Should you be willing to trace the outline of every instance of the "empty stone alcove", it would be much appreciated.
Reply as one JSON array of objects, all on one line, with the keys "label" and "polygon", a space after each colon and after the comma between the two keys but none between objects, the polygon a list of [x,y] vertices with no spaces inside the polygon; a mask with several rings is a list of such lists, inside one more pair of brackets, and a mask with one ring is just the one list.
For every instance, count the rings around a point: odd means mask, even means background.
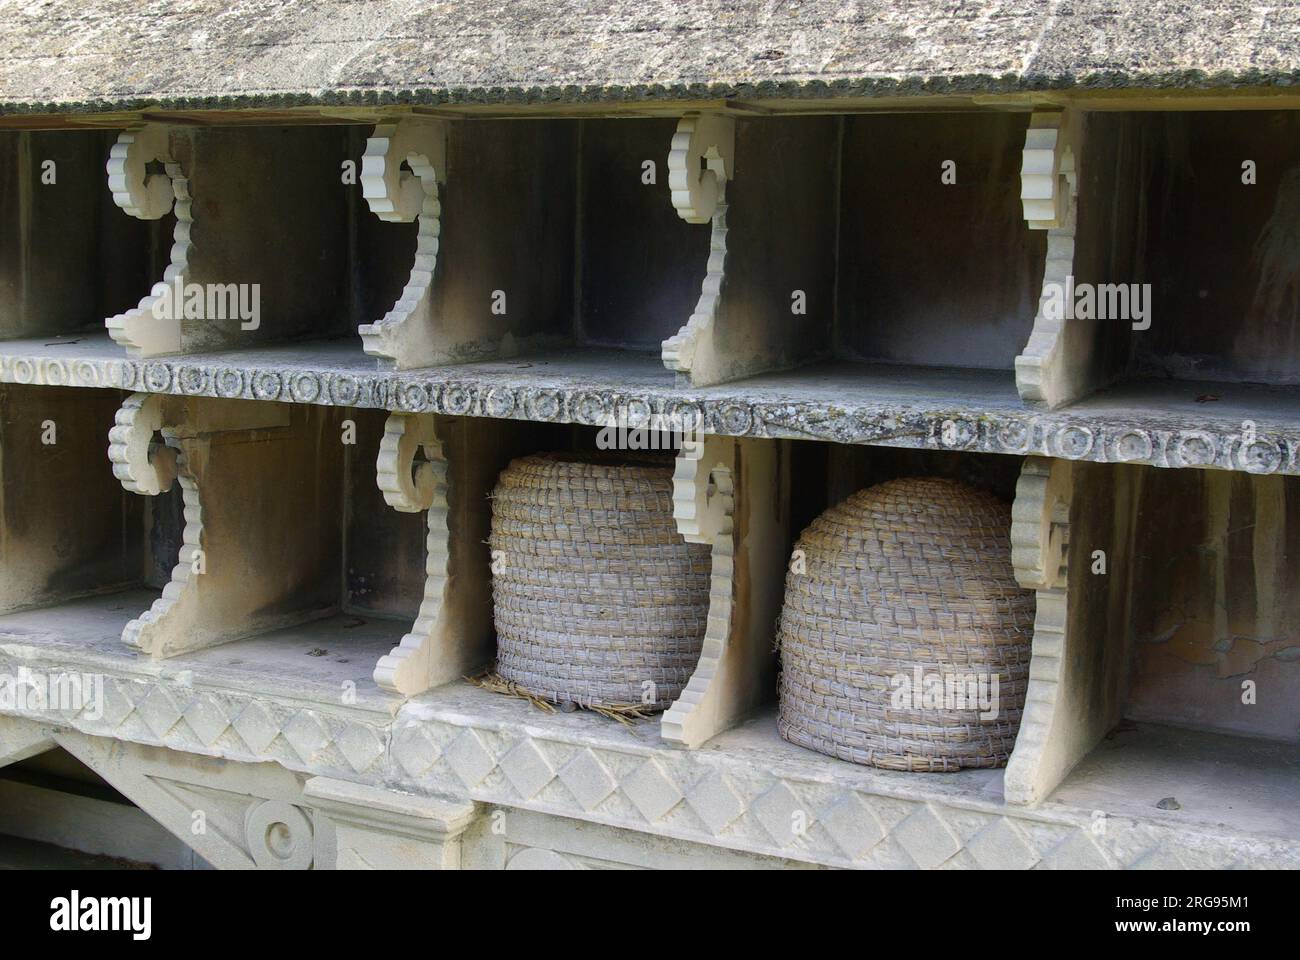
[{"label": "empty stone alcove", "polygon": [[20,623],[23,632],[83,634],[96,615],[64,615],[77,609],[121,611],[123,625],[139,597],[161,590],[170,565],[163,559],[179,547],[180,492],[146,502],[123,491],[105,454],[108,434],[125,394],[115,390],[9,384],[0,388],[0,477],[6,533],[0,544],[0,618],[10,629]]},{"label": "empty stone alcove", "polygon": [[[326,340],[352,333],[355,308],[351,268],[357,196],[346,180],[344,165],[352,160],[362,144],[361,128],[345,125],[270,126],[200,126],[141,123],[122,131],[105,155],[99,179],[119,208],[118,218],[151,221],[168,218],[174,225],[166,266],[136,291],[137,304],[102,319],[113,339],[134,358],[244,349],[278,341]],[[161,303],[156,283],[164,283],[170,291]]]},{"label": "empty stone alcove", "polygon": [[[1095,211],[1110,254],[1108,272],[1114,280],[1151,285],[1149,328],[1114,320],[1105,329],[1108,371],[1112,377],[1154,385],[1172,380],[1189,382],[1181,391],[1220,394],[1266,403],[1269,393],[1242,387],[1243,383],[1300,387],[1300,236],[1296,226],[1300,200],[1300,116],[1290,109],[1232,112],[1105,113],[1093,116],[1091,127],[1098,146],[1097,189],[1110,200]],[[1295,400],[1295,390],[1274,394]]]},{"label": "empty stone alcove", "polygon": [[[1039,601],[1028,710],[1005,778],[1009,803],[1067,803],[1107,811],[1107,815],[1159,816],[1186,825],[1225,823],[1262,833],[1291,832],[1298,825],[1293,804],[1300,751],[1296,705],[1300,678],[1296,642],[1296,485],[1291,477],[1033,460],[1022,474],[1014,526],[1018,577],[1037,588]],[[1058,571],[1032,570],[1036,559]]]},{"label": "empty stone alcove", "polygon": [[173,217],[148,222],[122,216],[105,182],[104,165],[116,135],[102,130],[0,130],[0,339],[72,340],[101,335],[103,319],[131,307],[162,272],[172,240]]},{"label": "empty stone alcove", "polygon": [[[830,119],[749,119],[691,114],[684,118],[441,121],[414,116],[375,127],[366,148],[367,198],[374,216],[363,218],[359,228],[361,327],[366,350],[385,365],[409,368],[452,362],[501,360],[518,355],[542,358],[559,374],[610,372],[648,384],[715,383],[813,358],[829,327],[833,257],[823,257],[818,238],[831,234],[836,126]],[[807,290],[814,306],[806,315],[791,313],[791,293]],[[422,204],[402,203],[417,174],[425,195]],[[709,201],[694,205],[701,180]],[[416,221],[399,227],[386,220]]]}]

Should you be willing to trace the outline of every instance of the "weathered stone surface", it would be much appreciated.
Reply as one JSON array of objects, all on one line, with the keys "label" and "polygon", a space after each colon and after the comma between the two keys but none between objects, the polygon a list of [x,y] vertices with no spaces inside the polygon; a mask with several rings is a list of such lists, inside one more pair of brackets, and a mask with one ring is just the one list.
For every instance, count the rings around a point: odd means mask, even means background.
[{"label": "weathered stone surface", "polygon": [[[109,387],[175,395],[235,398],[603,426],[616,420],[634,425],[654,416],[701,423],[706,434],[803,439],[945,450],[1045,456],[1073,460],[1235,470],[1258,474],[1300,474],[1300,417],[1289,389],[1247,384],[1181,382],[1121,384],[1053,412],[1024,406],[1010,376],[999,371],[936,369],[845,363],[824,364],[713,387],[677,388],[656,359],[596,350],[396,372],[375,370],[356,348],[333,343],[283,346],[144,361],[121,358],[110,341],[89,338],[65,343],[25,340],[0,343],[0,383]],[[1216,402],[1203,404],[1196,398],[1212,389]],[[1254,426],[1252,439],[1243,434],[1246,422]]]},{"label": "weathered stone surface", "polygon": [[565,0],[553,3],[453,0],[431,6],[411,0],[217,4],[212,0],[153,10],[119,0],[31,4],[8,0],[0,5],[0,108],[11,111],[128,109],[149,104],[190,108],[330,104],[628,101],[738,97],[876,96],[1135,86],[1198,88],[1294,83],[1300,63],[1300,14],[1291,4],[1225,0],[1189,9],[1171,0],[1113,3],[992,0],[948,6],[886,0],[711,0],[699,3]]}]

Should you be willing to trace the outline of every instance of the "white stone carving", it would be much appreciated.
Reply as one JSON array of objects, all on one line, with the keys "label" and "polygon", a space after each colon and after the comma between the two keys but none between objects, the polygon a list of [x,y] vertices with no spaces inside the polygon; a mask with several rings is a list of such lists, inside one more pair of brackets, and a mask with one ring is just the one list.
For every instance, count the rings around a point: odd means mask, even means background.
[{"label": "white stone carving", "polygon": [[[146,220],[157,220],[174,209],[176,218],[170,260],[161,282],[168,285],[185,283],[188,266],[193,219],[188,180],[170,148],[169,130],[166,126],[151,124],[123,132],[111,149],[106,168],[115,203],[131,216]],[[160,299],[152,290],[134,308],[106,319],[105,325],[113,339],[124,346],[131,357],[151,357],[179,353],[181,348],[181,321],[177,310],[155,311]],[[162,163],[163,173],[150,172],[149,164]]]},{"label": "white stone carving", "polygon": [[690,542],[711,544],[710,601],[705,638],[698,663],[682,694],[661,717],[661,735],[667,740],[696,747],[718,732],[721,721],[716,701],[723,695],[722,687],[727,681],[722,663],[730,640],[735,592],[735,549],[734,530],[735,496],[733,474],[735,441],[710,436],[683,448],[677,458],[673,481],[674,516],[678,530]]},{"label": "white stone carving", "polygon": [[697,304],[686,324],[674,335],[663,342],[661,352],[665,367],[685,376],[696,385],[715,383],[724,379],[723,360],[714,352],[711,338],[717,320],[725,275],[727,236],[725,186],[734,175],[734,119],[716,114],[693,114],[681,119],[672,141],[668,162],[672,203],[680,216],[689,223],[711,223],[710,250],[705,277]]},{"label": "white stone carving", "polygon": [[669,370],[711,382],[716,376],[706,372],[705,367],[717,365],[709,339],[716,323],[725,275],[727,228],[726,223],[727,205],[724,197],[719,197],[712,219],[710,250],[706,274],[696,306],[686,324],[675,334],[664,341],[661,350],[663,362]]},{"label": "white stone carving", "polygon": [[446,181],[446,153],[447,127],[444,121],[407,117],[395,124],[378,124],[368,141],[362,160],[361,179],[363,193],[372,212],[382,220],[393,222],[418,221],[417,248],[409,279],[394,307],[380,320],[359,327],[365,352],[402,368],[426,365],[439,359],[440,344],[430,302],[441,232],[438,184]]},{"label": "white stone carving", "polygon": [[[190,601],[197,589],[196,560],[202,556],[202,509],[198,485],[188,470],[183,450],[174,430],[164,426],[161,396],[136,393],[126,399],[117,413],[115,426],[110,430],[108,451],[114,474],[128,492],[146,496],[155,496],[171,488],[173,480],[181,485],[184,504],[183,542],[169,582],[149,610],[127,624],[123,632],[123,643],[147,653],[161,655],[166,652],[164,640],[156,635],[156,627],[179,604]],[[152,442],[155,432],[162,432],[167,448]]]},{"label": "white stone carving", "polygon": [[[973,791],[958,798],[927,778],[910,778],[905,787],[848,764],[764,754],[752,737],[742,750],[660,750],[647,757],[644,741],[598,728],[573,729],[564,717],[538,717],[526,703],[478,716],[466,697],[445,704],[412,700],[392,728],[395,775],[412,789],[507,807],[506,822],[514,825],[517,810],[605,825],[665,838],[832,866],[871,868],[1128,868],[1163,864],[1282,866],[1300,864],[1300,841],[1245,836],[1239,830],[1121,817],[1108,818],[1106,831],[1096,833],[1093,808],[1061,803],[1036,809],[1005,805],[999,799]],[[596,793],[570,786],[587,778],[564,776],[578,757],[608,780]],[[520,751],[535,757],[536,775],[521,784],[507,772],[508,760]],[[802,833],[789,829],[796,811],[807,824]]]},{"label": "white stone carving", "polygon": [[[374,743],[367,762],[340,769],[333,746],[306,764],[287,745],[285,733],[306,708],[222,687],[208,691],[149,678],[109,676],[103,710],[59,717],[51,736],[217,866],[253,867],[246,836],[247,810],[268,799],[325,815],[313,817],[319,868],[333,861],[324,834],[340,829],[339,866],[380,866],[368,849],[383,840],[414,855],[403,831],[429,819],[427,839],[455,835],[472,802],[504,806],[508,824],[519,810],[630,831],[627,839],[640,848],[645,836],[825,865],[874,868],[972,868],[1204,866],[1290,867],[1300,864],[1300,842],[1246,834],[1235,828],[1115,817],[1097,834],[1092,810],[1063,803],[1030,810],[981,796],[961,796],[927,782],[910,783],[906,796],[867,771],[838,762],[791,757],[756,762],[752,747],[739,751],[647,750],[645,740],[610,727],[573,727],[572,718],[537,716],[526,703],[468,701],[482,691],[411,700],[396,714],[375,714],[365,730]],[[522,789],[504,772],[503,761],[523,745],[537,755],[540,774]],[[334,745],[355,737],[360,725],[335,704],[309,711],[328,724]],[[162,715],[155,704],[165,686],[176,703],[167,718],[146,725],[140,714]],[[336,779],[329,790],[301,784],[294,770]],[[203,835],[191,835],[193,811],[204,810],[210,829]],[[0,716],[0,745],[6,742],[11,724],[31,726],[31,721]],[[789,830],[791,811],[803,811],[808,828],[801,834]],[[343,840],[344,820],[371,837]],[[193,730],[205,730],[217,749],[203,747]],[[200,706],[223,719],[200,723]],[[375,794],[395,786],[403,792],[380,800]],[[152,730],[174,724],[163,739]],[[408,820],[391,830],[383,825],[390,820]],[[334,802],[349,808],[336,817]]]},{"label": "white stone carving", "polygon": [[1072,194],[1077,193],[1077,176],[1070,127],[1066,112],[1035,112],[1031,118],[1022,155],[1021,196],[1024,215],[1030,229],[1049,229],[1062,226],[1065,220],[1067,201]]},{"label": "white stone carving", "polygon": [[1062,706],[1063,686],[1070,679],[1067,667],[1068,568],[1067,551],[1073,469],[1069,461],[1030,457],[1025,461],[1017,487],[1011,531],[1013,567],[1019,584],[1036,592],[1036,611],[1028,690],[1020,730],[1004,776],[1004,792],[1007,803],[1032,804],[1041,801],[1078,759],[1066,728],[1071,722]]},{"label": "white stone carving", "polygon": [[[232,404],[227,401],[179,400],[154,394],[135,393],[123,401],[110,432],[108,452],[114,474],[128,492],[152,497],[171,488],[173,479],[182,489],[184,520],[181,545],[171,578],[149,610],[127,624],[122,634],[124,643],[154,657],[166,657],[233,638],[233,631],[213,631],[214,609],[221,608],[222,592],[240,583],[239,545],[224,541],[230,553],[222,575],[207,587],[203,585],[214,579],[206,573],[208,560],[204,547],[204,512],[198,477],[190,463],[206,463],[212,433],[283,426],[288,423],[288,409],[278,404]],[[162,445],[152,441],[156,432],[163,436]]]},{"label": "white stone carving", "polygon": [[722,200],[724,183],[734,177],[735,151],[734,119],[723,115],[711,114],[688,114],[681,119],[672,140],[668,161],[669,177],[672,204],[682,218],[691,223],[707,223],[712,219],[717,204]]},{"label": "white stone carving", "polygon": [[249,855],[258,869],[287,870],[306,870],[312,865],[315,853],[313,825],[302,809],[284,800],[267,800],[250,805],[245,816],[245,838]]},{"label": "white stone carving", "polygon": [[154,443],[154,436],[162,431],[162,395],[137,393],[127,398],[117,411],[114,427],[110,429],[108,454],[114,475],[128,492],[146,496],[155,496],[170,489],[177,476],[177,450]]},{"label": "white stone carving", "polygon": [[[450,573],[450,533],[448,521],[447,477],[448,466],[432,415],[390,414],[377,461],[377,481],[388,505],[402,512],[427,511],[427,551],[425,591],[414,627],[391,652],[380,659],[373,675],[379,687],[410,696],[429,688],[433,678],[436,645],[453,628],[445,611]],[[423,452],[424,462],[416,463],[416,452]]]},{"label": "white stone carving", "polygon": [[1031,334],[1023,351],[1015,360],[1017,386],[1022,399],[1054,408],[1085,395],[1098,385],[1094,382],[1098,374],[1090,368],[1095,350],[1093,322],[1067,319],[1064,310],[1050,311],[1045,307],[1051,303],[1062,304],[1073,284],[1078,197],[1078,155],[1082,146],[1081,121],[1074,111],[1033,114],[1027,131],[1023,156],[1021,197],[1028,228],[1048,231],[1047,250],[1039,301]]},{"label": "white stone carving", "polygon": [[172,210],[173,192],[169,173],[165,175],[148,170],[149,164],[174,162],[169,142],[169,129],[164,125],[148,124],[122,132],[111,149],[106,168],[109,188],[117,205],[131,216],[145,220],[158,220]]},{"label": "white stone carving", "polygon": [[[56,743],[88,766],[218,869],[308,869],[325,839],[315,827],[300,805],[303,796],[299,778],[276,764],[226,763],[182,753],[155,749],[65,730],[55,733]],[[205,829],[195,830],[196,816],[200,817]]]}]

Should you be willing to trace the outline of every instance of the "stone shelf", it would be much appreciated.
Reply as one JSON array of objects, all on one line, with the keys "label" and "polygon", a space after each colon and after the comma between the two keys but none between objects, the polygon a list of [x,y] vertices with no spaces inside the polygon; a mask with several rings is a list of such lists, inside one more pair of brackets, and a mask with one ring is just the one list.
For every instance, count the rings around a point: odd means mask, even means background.
[{"label": "stone shelf", "polygon": [[[1300,745],[1230,736],[1215,733],[1143,723],[1122,725],[1104,740],[1077,766],[1043,806],[1046,811],[1059,807],[1094,808],[1110,816],[1149,819],[1183,828],[1211,828],[1227,823],[1244,835],[1284,840],[1300,833],[1300,810],[1295,801],[1300,794]],[[1204,866],[1192,844],[1176,852],[1170,865],[1183,868]],[[1180,807],[1166,811],[1156,805],[1172,797]]]},{"label": "stone shelf", "polygon": [[[11,341],[0,343],[0,382],[109,387],[190,396],[229,397],[603,426],[612,417],[652,413],[703,416],[706,433],[1014,454],[1039,454],[1067,459],[1300,474],[1300,387],[1169,380],[1123,381],[1057,411],[1026,408],[1019,400],[1011,372],[830,361],[714,387],[677,387],[656,354],[618,350],[562,350],[523,357],[397,372],[379,372],[354,340],[312,341],[247,350],[144,361],[127,360],[105,335]],[[1243,432],[1253,427],[1254,443],[1244,443]]]},{"label": "stone shelf", "polygon": [[392,647],[404,629],[400,620],[345,613],[157,661],[121,644],[124,625],[157,598],[157,591],[136,589],[82,598],[57,605],[0,616],[0,652],[12,664],[20,662],[32,670],[103,672],[126,682],[134,679],[206,689],[250,690],[267,699],[279,698],[343,707],[345,690],[351,693],[351,705],[358,710],[392,714],[402,699],[379,689],[372,678],[375,661]]}]

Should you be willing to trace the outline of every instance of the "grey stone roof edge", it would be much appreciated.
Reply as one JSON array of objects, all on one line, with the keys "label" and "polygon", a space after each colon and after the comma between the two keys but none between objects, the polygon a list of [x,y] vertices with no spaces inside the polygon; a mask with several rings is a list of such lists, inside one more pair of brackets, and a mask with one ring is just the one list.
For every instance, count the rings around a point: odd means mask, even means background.
[{"label": "grey stone roof edge", "polygon": [[765,101],[1015,94],[1054,91],[1207,91],[1300,86],[1300,4],[1289,0],[594,0],[0,0],[0,111],[8,114],[321,107],[621,104],[730,99]]},{"label": "grey stone roof edge", "polygon": [[182,111],[405,106],[456,107],[599,104],[634,105],[638,103],[734,100],[741,101],[783,101],[991,95],[1043,92],[1126,90],[1160,92],[1294,89],[1300,95],[1300,69],[1275,73],[1253,70],[1209,74],[1199,70],[1140,73],[1107,71],[1078,76],[973,75],[893,78],[871,77],[852,80],[767,81],[737,84],[713,83],[564,86],[420,88],[413,89],[361,88],[295,92],[255,92],[208,96],[131,97],[60,101],[0,101],[0,115],[92,114],[168,110]]}]

